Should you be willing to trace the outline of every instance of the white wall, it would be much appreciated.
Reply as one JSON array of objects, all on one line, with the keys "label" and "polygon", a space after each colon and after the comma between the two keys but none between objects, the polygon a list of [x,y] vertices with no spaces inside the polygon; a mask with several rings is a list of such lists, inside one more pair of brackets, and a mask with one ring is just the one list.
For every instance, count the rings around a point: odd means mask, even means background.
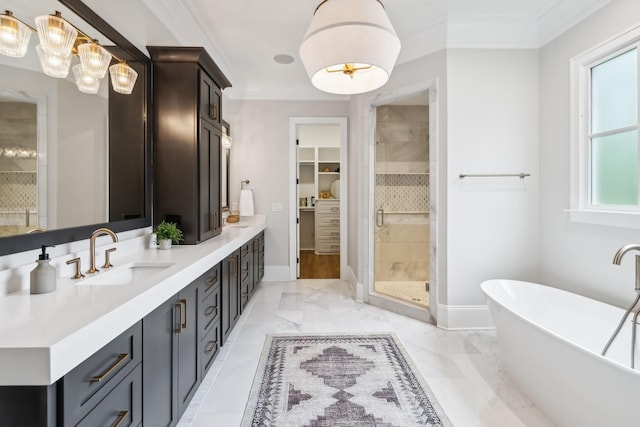
[{"label": "white wall", "polygon": [[[349,103],[341,101],[268,101],[234,100],[225,98],[224,119],[228,121],[232,130],[233,144],[231,151],[230,180],[230,203],[238,202],[241,180],[249,179],[250,183],[246,188],[254,189],[254,204],[256,213],[265,214],[267,219],[265,264],[265,280],[280,277],[288,278],[289,266],[289,227],[288,223],[289,207],[289,162],[294,160],[289,160],[289,117],[346,117],[349,113]],[[282,211],[273,211],[274,204],[281,204]]]},{"label": "white wall", "polygon": [[[447,156],[448,162],[447,186],[448,198],[447,233],[448,238],[447,259],[448,283],[446,296],[440,300],[439,311],[447,312],[452,328],[459,322],[481,322],[484,318],[478,306],[485,306],[485,298],[479,287],[483,280],[494,278],[507,278],[529,280],[537,280],[538,252],[538,54],[537,50],[466,50],[454,49],[447,52],[448,134]],[[530,178],[459,178],[459,174],[488,174],[521,172],[533,174]]]},{"label": "white wall", "polygon": [[613,254],[621,246],[628,243],[640,243],[640,230],[571,223],[565,210],[569,208],[569,182],[570,92],[569,60],[584,51],[640,23],[640,3],[636,0],[616,0],[589,18],[543,47],[540,52],[540,148],[541,190],[540,207],[541,229],[541,279],[543,283],[622,306],[628,305],[633,297],[634,271],[632,254],[627,255],[621,266],[612,265]]}]

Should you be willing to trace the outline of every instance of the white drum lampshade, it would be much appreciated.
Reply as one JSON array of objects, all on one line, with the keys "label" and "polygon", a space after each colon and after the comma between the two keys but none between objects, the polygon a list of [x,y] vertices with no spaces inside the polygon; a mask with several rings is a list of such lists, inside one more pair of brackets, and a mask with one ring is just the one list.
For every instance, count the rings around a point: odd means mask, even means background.
[{"label": "white drum lampshade", "polygon": [[401,43],[382,5],[379,0],[325,0],[317,8],[300,48],[300,56],[313,85],[323,91],[336,94],[357,94],[374,90],[385,84],[390,76],[401,48]]}]

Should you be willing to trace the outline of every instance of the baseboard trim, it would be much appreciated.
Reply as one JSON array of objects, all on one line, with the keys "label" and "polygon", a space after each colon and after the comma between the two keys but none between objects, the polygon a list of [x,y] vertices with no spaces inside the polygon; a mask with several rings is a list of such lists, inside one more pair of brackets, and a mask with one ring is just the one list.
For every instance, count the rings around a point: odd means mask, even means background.
[{"label": "baseboard trim", "polygon": [[270,282],[279,281],[289,281],[289,266],[287,265],[280,266],[280,265],[273,266],[265,265],[265,272],[264,276],[262,280]]},{"label": "baseboard trim", "polygon": [[357,278],[354,272],[351,267],[352,266],[347,266],[346,270],[346,280],[348,283],[351,290],[352,294],[356,301],[363,302],[364,292],[364,287],[362,283],[358,282]]},{"label": "baseboard trim", "polygon": [[495,329],[495,324],[490,314],[488,306],[484,305],[454,306],[437,304],[437,327],[447,330],[474,330]]}]

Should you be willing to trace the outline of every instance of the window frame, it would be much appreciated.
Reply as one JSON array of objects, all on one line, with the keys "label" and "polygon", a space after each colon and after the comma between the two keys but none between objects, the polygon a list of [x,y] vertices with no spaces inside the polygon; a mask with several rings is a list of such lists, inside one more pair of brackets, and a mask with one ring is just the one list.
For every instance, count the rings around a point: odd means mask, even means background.
[{"label": "window frame", "polygon": [[[640,194],[638,205],[595,205],[590,202],[591,186],[591,116],[591,69],[609,60],[637,48],[638,75],[640,80],[640,25],[631,29],[584,52],[570,60],[570,78],[571,98],[570,115],[571,119],[570,152],[570,209],[568,209],[570,220],[574,222],[633,228],[640,228]],[[634,129],[638,131],[638,145],[640,154],[640,106],[639,104],[637,126],[616,129],[618,131]],[[640,105],[640,81],[638,87],[638,102]],[[640,175],[640,155],[638,169]]]}]

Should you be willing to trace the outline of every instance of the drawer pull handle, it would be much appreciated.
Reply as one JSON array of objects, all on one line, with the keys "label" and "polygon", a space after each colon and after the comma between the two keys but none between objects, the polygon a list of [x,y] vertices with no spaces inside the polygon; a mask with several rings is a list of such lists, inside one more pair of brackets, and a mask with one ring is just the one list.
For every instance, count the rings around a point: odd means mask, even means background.
[{"label": "drawer pull handle", "polygon": [[207,317],[211,317],[214,313],[217,313],[217,307],[211,305],[205,313],[206,318]]},{"label": "drawer pull handle", "polygon": [[339,219],[333,219],[329,222],[334,223],[339,223]]},{"label": "drawer pull handle", "polygon": [[212,285],[215,284],[218,280],[218,273],[216,269],[216,273],[215,276],[208,278],[206,282],[208,285]]},{"label": "drawer pull handle", "polygon": [[213,352],[217,345],[217,341],[210,341],[208,344],[208,346],[205,350],[206,355],[207,354],[211,354]]},{"label": "drawer pull handle", "polygon": [[332,232],[331,235],[334,236],[338,236],[341,234],[338,232]]},{"label": "drawer pull handle", "polygon": [[218,109],[216,104],[211,104],[210,107],[210,118],[213,120],[217,120],[218,114]]},{"label": "drawer pull handle", "polygon": [[[187,327],[186,316],[187,316],[186,311],[186,300],[182,299],[177,303],[176,302],[175,306],[178,311],[178,325],[176,329],[174,331],[177,333],[181,333],[183,329]],[[183,307],[184,305],[184,309],[183,311]],[[184,320],[183,322],[183,318],[184,316]]]},{"label": "drawer pull handle", "polygon": [[181,326],[182,329],[186,329],[187,327],[187,300],[185,299],[181,299],[179,303],[184,304],[184,320]]},{"label": "drawer pull handle", "polygon": [[233,267],[231,273],[232,277],[235,277],[237,274],[237,261],[235,257],[233,257],[229,259],[230,265],[231,263]]},{"label": "drawer pull handle", "polygon": [[118,414],[118,418],[113,426],[114,427],[119,427],[128,416],[129,415],[129,411],[120,411]]},{"label": "drawer pull handle", "polygon": [[101,374],[97,376],[93,376],[90,381],[91,382],[100,382],[104,380],[106,378],[119,366],[126,361],[129,357],[129,353],[125,353],[127,354],[120,354],[118,358],[115,363]]},{"label": "drawer pull handle", "polygon": [[333,207],[332,206],[331,211],[335,211],[333,212],[338,211],[339,211],[339,208],[337,207]]}]

